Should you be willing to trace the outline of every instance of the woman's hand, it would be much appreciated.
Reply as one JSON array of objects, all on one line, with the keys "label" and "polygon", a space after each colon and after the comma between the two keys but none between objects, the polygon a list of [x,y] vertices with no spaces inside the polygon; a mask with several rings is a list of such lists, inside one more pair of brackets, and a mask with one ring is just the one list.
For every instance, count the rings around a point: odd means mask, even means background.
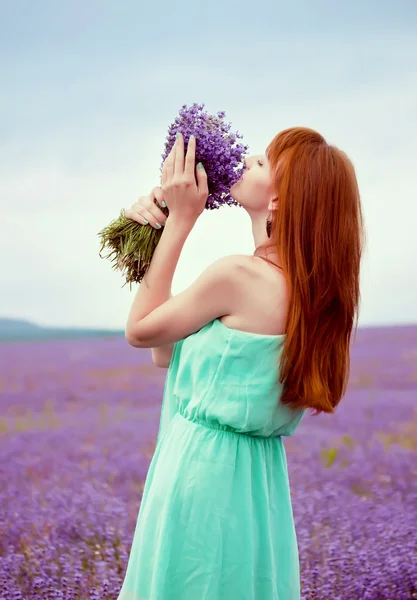
[{"label": "woman's hand", "polygon": [[164,162],[161,179],[161,186],[170,215],[181,221],[195,222],[202,213],[205,207],[208,196],[207,174],[203,168],[194,167],[195,163],[195,155],[196,141],[194,136],[190,136],[184,164],[184,139],[180,133],[170,153]]},{"label": "woman's hand", "polygon": [[161,188],[158,186],[153,188],[153,189],[149,195],[140,197],[129,209],[125,209],[124,212],[125,217],[133,220],[143,225],[148,224],[157,229],[161,229],[161,227],[165,225],[166,216],[162,210],[155,204],[155,198],[161,206],[164,199],[164,193]]}]

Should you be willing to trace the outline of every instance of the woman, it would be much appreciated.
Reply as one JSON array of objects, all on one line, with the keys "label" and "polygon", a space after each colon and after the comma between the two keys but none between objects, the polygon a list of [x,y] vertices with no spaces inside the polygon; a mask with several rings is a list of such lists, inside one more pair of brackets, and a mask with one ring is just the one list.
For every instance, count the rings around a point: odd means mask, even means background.
[{"label": "woman", "polygon": [[163,214],[153,200],[166,201],[170,214],[143,285],[135,298],[126,329],[127,340],[135,347],[171,350],[165,387],[158,440],[146,482],[120,600],[296,600],[300,598],[299,556],[291,503],[286,457],[282,437],[293,435],[307,408],[315,414],[333,412],[345,393],[349,372],[350,338],[359,301],[359,272],[364,239],[362,210],[354,168],[345,154],[327,143],[319,133],[306,128],[291,128],[275,136],[264,155],[247,158],[244,176],[231,188],[231,194],[250,215],[256,251],[253,256],[235,255],[215,261],[188,289],[169,299],[172,277],[184,242],[205,205],[208,192],[204,170],[194,172],[195,141],[190,139],[184,163],[184,142],[181,135],[164,165],[161,188],[132,206],[125,216],[156,226]]}]

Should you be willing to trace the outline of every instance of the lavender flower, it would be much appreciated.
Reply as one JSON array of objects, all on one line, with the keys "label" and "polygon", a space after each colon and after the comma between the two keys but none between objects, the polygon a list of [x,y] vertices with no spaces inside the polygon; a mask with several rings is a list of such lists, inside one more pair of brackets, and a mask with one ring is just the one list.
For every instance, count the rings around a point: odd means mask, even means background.
[{"label": "lavender flower", "polygon": [[160,169],[162,173],[163,164],[172,148],[175,142],[177,132],[182,133],[184,140],[184,151],[187,151],[189,138],[192,133],[196,138],[196,149],[195,164],[201,161],[207,174],[209,193],[205,209],[215,209],[224,204],[240,206],[230,195],[230,187],[239,180],[244,170],[243,159],[249,147],[237,142],[237,138],[243,138],[238,132],[234,133],[230,132],[231,123],[227,124],[223,121],[225,115],[224,111],[219,112],[215,116],[203,111],[204,105],[195,103],[189,108],[184,104],[174,122],[170,125]]},{"label": "lavender flower", "polygon": [[[88,600],[90,592],[104,600],[116,600],[120,592],[131,548],[144,482],[155,445],[166,371],[153,366],[150,350],[130,347],[122,336],[0,343],[0,599],[40,600],[60,597],[64,600]],[[294,437],[284,438],[300,558],[301,600],[412,600],[417,598],[417,540],[414,529],[417,518],[417,439],[416,376],[417,326],[360,328],[352,347],[351,373],[347,393],[334,415],[305,416]]]},{"label": "lavender flower", "polygon": [[[175,141],[175,135],[179,130],[184,136],[184,151],[187,151],[190,135],[194,134],[196,138],[196,164],[201,161],[207,174],[209,192],[205,208],[210,210],[218,208],[223,205],[232,205],[241,206],[230,195],[230,187],[239,180],[244,170],[244,156],[249,148],[238,141],[242,136],[238,133],[230,132],[231,124],[224,123],[225,111],[219,111],[216,116],[203,111],[204,105],[195,103],[189,108],[183,104],[178,116],[169,127],[161,167],[162,172],[163,163],[171,150]],[[126,271],[126,283],[141,282],[149,267],[154,251],[164,230],[156,230],[150,225],[143,225],[125,217],[122,210],[119,217],[98,233],[101,239],[101,247],[99,252],[100,258],[111,258],[115,270]],[[169,214],[169,209],[156,203],[165,215]],[[100,255],[106,245],[110,252],[105,256]]]}]

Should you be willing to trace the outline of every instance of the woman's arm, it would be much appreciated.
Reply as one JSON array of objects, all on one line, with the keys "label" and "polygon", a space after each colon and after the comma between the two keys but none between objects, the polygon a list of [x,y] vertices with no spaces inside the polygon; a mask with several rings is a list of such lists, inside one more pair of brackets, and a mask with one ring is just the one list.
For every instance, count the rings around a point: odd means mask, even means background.
[{"label": "woman's arm", "polygon": [[[170,343],[164,345],[155,347],[151,349],[153,363],[157,366],[161,368],[168,368],[171,361],[173,349],[174,347],[174,343]],[[169,299],[173,297],[172,293],[170,293]]]},{"label": "woman's arm", "polygon": [[170,299],[173,276],[184,244],[188,236],[195,224],[196,220],[184,220],[171,215],[168,219],[160,239],[153,254],[150,266],[141,283],[134,299],[128,318],[125,330],[125,337],[128,338],[134,327],[138,322],[166,301]]}]

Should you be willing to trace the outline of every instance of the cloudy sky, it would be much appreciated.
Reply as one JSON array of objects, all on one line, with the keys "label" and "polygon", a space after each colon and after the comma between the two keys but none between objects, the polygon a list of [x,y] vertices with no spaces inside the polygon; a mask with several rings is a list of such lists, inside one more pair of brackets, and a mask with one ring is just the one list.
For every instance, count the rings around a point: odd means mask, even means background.
[{"label": "cloudy sky", "polygon": [[[159,184],[159,167],[167,129],[183,104],[204,103],[209,113],[224,110],[233,130],[242,132],[250,153],[263,153],[270,140],[282,129],[296,125],[312,127],[349,154],[356,168],[363,202],[368,238],[361,279],[362,299],[359,325],[417,323],[417,4],[414,0],[350,2],[324,0],[247,2],[160,2],[89,0],[0,0],[0,125],[1,279],[0,312],[1,317],[25,318],[42,325],[124,328],[134,294],[106,259],[100,259],[98,232],[125,208]],[[222,255],[254,252],[250,220],[242,208],[230,207],[204,213],[187,239],[173,282],[174,295],[192,283],[205,267]]]}]

